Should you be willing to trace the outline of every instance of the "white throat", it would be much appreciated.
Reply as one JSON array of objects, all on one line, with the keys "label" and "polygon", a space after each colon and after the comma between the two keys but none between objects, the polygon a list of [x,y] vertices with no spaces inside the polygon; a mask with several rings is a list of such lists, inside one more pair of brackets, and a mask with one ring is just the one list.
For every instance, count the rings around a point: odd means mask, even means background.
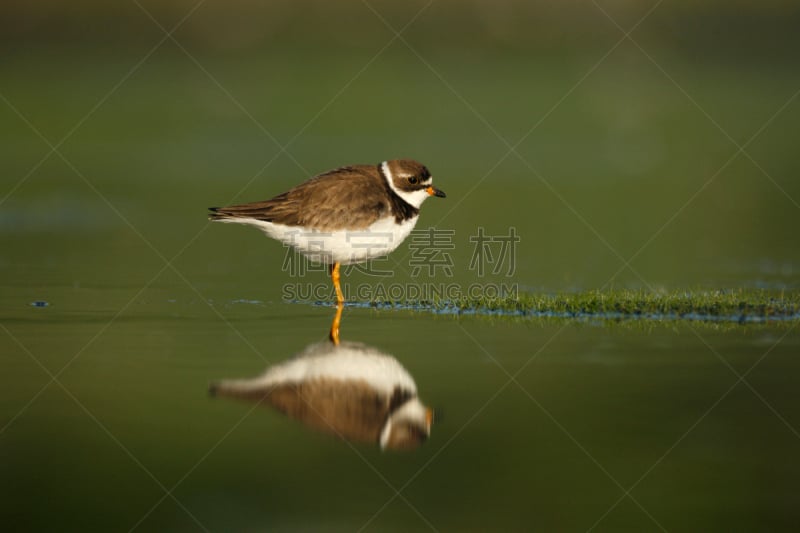
[{"label": "white throat", "polygon": [[[426,414],[426,409],[417,397],[415,397],[409,400],[389,416],[380,434],[379,443],[383,450],[388,443],[394,421],[403,419],[418,422],[420,426],[425,426]],[[430,432],[429,426],[426,431]]]},{"label": "white throat", "polygon": [[424,201],[429,195],[425,189],[410,192],[397,189],[394,183],[394,176],[391,171],[388,162],[384,161],[381,166],[384,176],[391,190],[406,202],[416,208],[419,208]]}]

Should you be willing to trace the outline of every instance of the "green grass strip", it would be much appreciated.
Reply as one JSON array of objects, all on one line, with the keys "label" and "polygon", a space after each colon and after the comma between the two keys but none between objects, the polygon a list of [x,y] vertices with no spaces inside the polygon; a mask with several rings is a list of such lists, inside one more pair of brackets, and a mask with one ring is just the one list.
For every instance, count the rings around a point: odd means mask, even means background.
[{"label": "green grass strip", "polygon": [[578,317],[593,316],[613,318],[649,318],[741,321],[800,320],[800,293],[737,289],[733,290],[712,290],[657,292],[631,290],[597,291],[561,294],[534,294],[530,293],[492,298],[471,299],[466,297],[456,301],[443,301],[430,304],[435,310],[452,312],[565,317],[574,316]]},{"label": "green grass strip", "polygon": [[347,306],[382,309],[400,309],[432,312],[444,315],[477,315],[507,317],[573,318],[621,321],[628,320],[672,321],[686,320],[690,321],[740,323],[790,322],[800,320],[800,292],[773,291],[749,289],[728,290],[658,291],[631,290],[591,291],[577,293],[545,294],[526,293],[489,298],[463,298],[456,300],[418,301],[394,301],[348,302]]}]

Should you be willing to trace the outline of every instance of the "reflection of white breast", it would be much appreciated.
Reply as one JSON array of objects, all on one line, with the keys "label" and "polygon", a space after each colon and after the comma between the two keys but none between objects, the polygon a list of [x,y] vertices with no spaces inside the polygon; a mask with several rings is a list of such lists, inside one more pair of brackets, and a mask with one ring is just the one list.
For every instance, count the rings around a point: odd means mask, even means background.
[{"label": "reflection of white breast", "polygon": [[338,346],[325,342],[310,346],[295,358],[271,367],[262,375],[253,379],[225,380],[210,385],[210,394],[244,399],[271,406],[289,417],[300,421],[311,428],[335,435],[346,440],[379,444],[382,449],[415,449],[430,435],[432,411],[424,406],[417,397],[416,384],[411,376],[394,357],[360,343],[344,342]]},{"label": "reflection of white breast", "polygon": [[305,382],[317,379],[328,379],[342,381],[363,381],[389,397],[397,386],[413,394],[417,393],[416,384],[411,376],[396,359],[359,343],[342,342],[338,347],[326,342],[310,346],[295,358],[270,368],[262,376],[247,381],[248,387],[256,388],[280,384]]}]

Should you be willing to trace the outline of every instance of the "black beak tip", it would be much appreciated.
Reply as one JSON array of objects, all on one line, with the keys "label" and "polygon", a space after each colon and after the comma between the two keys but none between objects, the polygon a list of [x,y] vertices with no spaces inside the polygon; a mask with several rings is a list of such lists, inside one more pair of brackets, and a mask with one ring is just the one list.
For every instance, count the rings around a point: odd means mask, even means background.
[{"label": "black beak tip", "polygon": [[439,189],[435,189],[435,196],[438,197],[442,198],[446,198],[446,196],[445,192]]}]

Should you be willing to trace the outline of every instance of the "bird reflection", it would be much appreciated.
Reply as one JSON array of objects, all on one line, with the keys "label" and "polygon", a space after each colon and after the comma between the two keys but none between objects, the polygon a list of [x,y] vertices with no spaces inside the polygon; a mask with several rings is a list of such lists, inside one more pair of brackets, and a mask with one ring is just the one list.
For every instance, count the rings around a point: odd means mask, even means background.
[{"label": "bird reflection", "polygon": [[231,397],[266,404],[314,429],[329,433],[350,441],[378,444],[382,449],[414,449],[429,437],[433,415],[432,410],[424,406],[419,399],[415,382],[405,368],[392,356],[360,343],[342,342],[337,345],[326,342],[309,346],[294,358],[271,367],[261,376],[250,379],[224,380],[211,385],[210,392],[213,396]]}]

